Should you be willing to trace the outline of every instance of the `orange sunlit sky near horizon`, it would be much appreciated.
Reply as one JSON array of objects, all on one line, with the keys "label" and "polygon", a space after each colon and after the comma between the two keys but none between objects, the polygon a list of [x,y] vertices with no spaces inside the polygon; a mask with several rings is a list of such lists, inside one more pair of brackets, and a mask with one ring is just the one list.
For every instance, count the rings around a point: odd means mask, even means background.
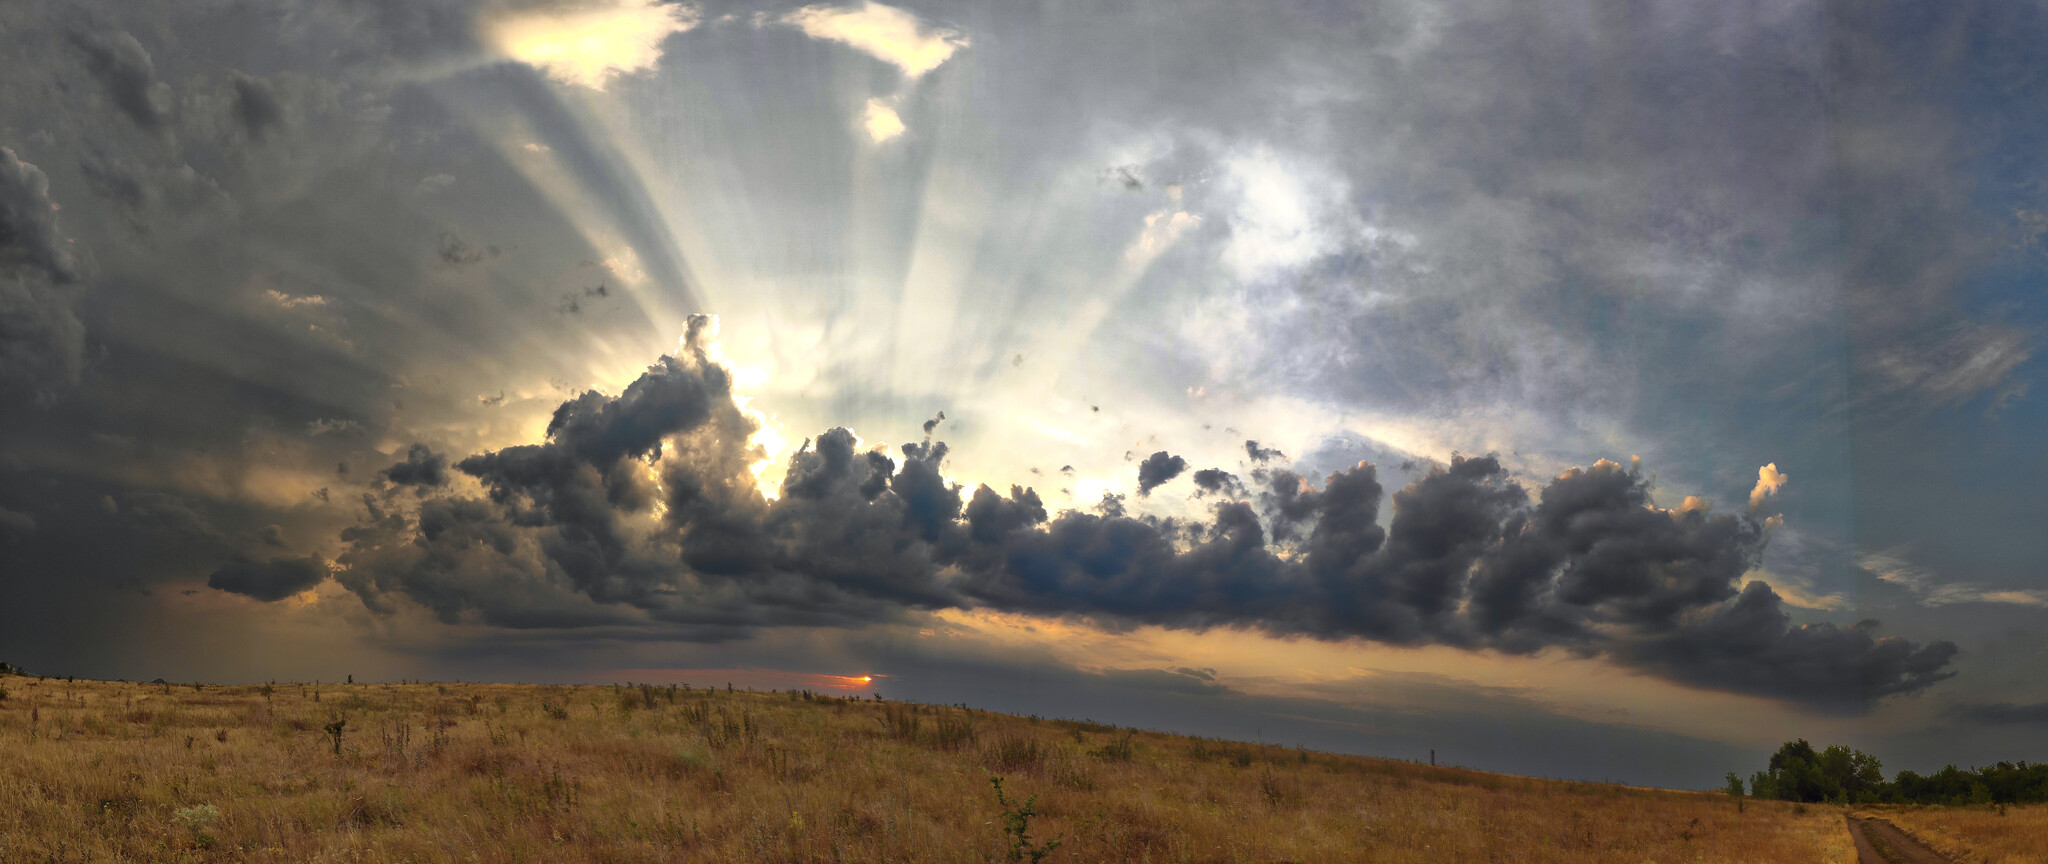
[{"label": "orange sunlit sky near horizon", "polygon": [[875,673],[846,675],[794,672],[758,667],[722,669],[660,669],[656,668],[616,669],[597,672],[579,679],[588,683],[636,683],[721,688],[729,684],[739,689],[766,690],[825,690],[866,693],[875,690],[877,680],[889,677]]}]

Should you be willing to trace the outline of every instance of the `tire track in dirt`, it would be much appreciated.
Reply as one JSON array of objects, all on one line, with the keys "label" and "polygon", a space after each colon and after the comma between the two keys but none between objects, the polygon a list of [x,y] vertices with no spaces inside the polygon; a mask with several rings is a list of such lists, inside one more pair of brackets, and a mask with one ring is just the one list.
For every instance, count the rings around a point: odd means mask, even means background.
[{"label": "tire track in dirt", "polygon": [[1851,816],[1847,820],[1858,853],[1858,864],[1954,864],[1951,860],[1921,843],[1906,832],[1882,820]]}]

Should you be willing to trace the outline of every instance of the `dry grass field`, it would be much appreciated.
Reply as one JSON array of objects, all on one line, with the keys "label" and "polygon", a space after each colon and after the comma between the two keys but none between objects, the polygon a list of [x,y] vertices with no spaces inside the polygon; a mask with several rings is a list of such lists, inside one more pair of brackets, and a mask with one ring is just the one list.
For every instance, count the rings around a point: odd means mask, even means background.
[{"label": "dry grass field", "polygon": [[510,862],[1139,861],[1166,862],[1849,862],[1853,855],[1840,810],[1751,801],[1743,814],[1723,796],[1559,782],[932,706],[702,689],[468,684],[209,686],[72,682],[0,677],[0,861]]},{"label": "dry grass field", "polygon": [[2048,860],[2048,805],[2035,804],[2019,806],[1921,807],[1880,807],[1864,808],[1871,813],[1911,832],[1929,846],[1959,861],[1974,864],[2037,864]]}]

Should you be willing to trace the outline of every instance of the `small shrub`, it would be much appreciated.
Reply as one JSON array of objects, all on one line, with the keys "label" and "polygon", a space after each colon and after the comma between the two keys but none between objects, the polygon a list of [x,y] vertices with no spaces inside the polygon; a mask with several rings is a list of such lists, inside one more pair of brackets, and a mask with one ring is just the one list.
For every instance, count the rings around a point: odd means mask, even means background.
[{"label": "small shrub", "polygon": [[1108,762],[1131,762],[1135,752],[1132,743],[1133,732],[1126,732],[1122,737],[1110,743],[1091,751],[1091,755],[1098,760]]},{"label": "small shrub", "polygon": [[1034,844],[1028,834],[1030,818],[1039,815],[1034,807],[1038,796],[1034,794],[1021,803],[1008,799],[1002,788],[1003,777],[991,775],[990,779],[1000,806],[1003,810],[1004,824],[1003,830],[1008,844],[1007,853],[1009,861],[1029,861],[1033,864],[1039,864],[1063,843],[1063,834],[1042,844]]},{"label": "small shrub", "polygon": [[541,709],[545,715],[552,719],[560,721],[568,719],[569,715],[567,707],[549,702],[543,701],[541,705]]},{"label": "small shrub", "polygon": [[203,849],[211,848],[217,841],[205,831],[220,819],[220,810],[213,804],[200,804],[194,806],[176,809],[173,814],[174,820],[193,836],[194,844]]}]

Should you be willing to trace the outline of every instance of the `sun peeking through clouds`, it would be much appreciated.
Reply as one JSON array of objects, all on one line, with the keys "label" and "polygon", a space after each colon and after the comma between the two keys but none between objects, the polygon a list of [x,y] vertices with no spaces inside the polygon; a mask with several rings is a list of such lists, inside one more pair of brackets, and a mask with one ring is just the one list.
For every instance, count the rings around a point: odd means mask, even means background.
[{"label": "sun peeking through clouds", "polygon": [[661,42],[670,35],[692,29],[700,21],[696,10],[687,6],[654,3],[650,0],[618,0],[589,4],[566,4],[508,13],[486,20],[481,28],[487,41],[505,56],[541,69],[558,81],[602,91],[611,76],[651,69],[661,56]]},{"label": "sun peeking through clouds", "polygon": [[[763,498],[771,500],[778,499],[790,452],[789,439],[774,416],[754,406],[752,397],[745,392],[765,385],[771,373],[767,367],[748,363],[727,354],[719,336],[720,320],[718,315],[708,315],[703,345],[708,359],[726,368],[731,375],[734,404],[757,426],[746,442],[758,457],[747,465]],[[689,337],[685,336],[682,343],[687,344]]]}]

